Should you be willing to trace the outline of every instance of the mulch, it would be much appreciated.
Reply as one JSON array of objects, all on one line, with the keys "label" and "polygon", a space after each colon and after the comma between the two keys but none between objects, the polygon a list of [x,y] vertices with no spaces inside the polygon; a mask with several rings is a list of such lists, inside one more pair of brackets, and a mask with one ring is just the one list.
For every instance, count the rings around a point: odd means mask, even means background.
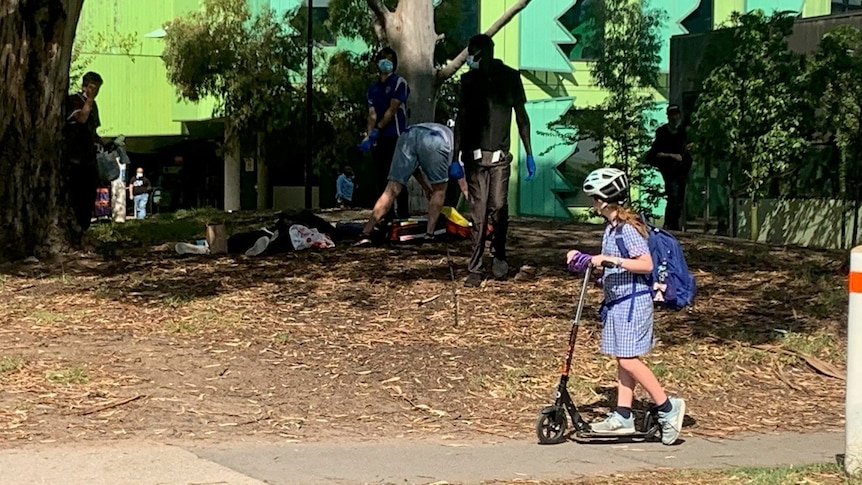
[{"label": "mulch", "polygon": [[[567,249],[598,250],[601,235],[598,227],[520,219],[512,223],[511,252],[512,278],[469,289],[461,285],[469,252],[468,242],[451,243],[450,249],[456,270],[457,322],[446,246],[348,248],[265,257],[185,257],[157,250],[128,251],[121,259],[79,258],[59,262],[12,265],[0,268],[0,444],[142,437],[162,439],[209,439],[229,435],[263,439],[310,441],[342,437],[442,439],[535,440],[533,425],[539,409],[553,400],[580,279],[565,273],[563,259]],[[765,344],[782,347],[782,330],[825,345],[812,345],[817,359],[843,370],[847,299],[843,253],[771,247],[706,235],[688,234],[681,237],[700,288],[694,308],[656,316],[657,349],[646,359],[670,392],[685,397],[689,410],[684,435],[727,437],[735,433],[842,429],[844,381],[821,373],[797,356],[755,348]],[[570,390],[589,417],[603,415],[614,398],[615,364],[598,353],[599,323],[588,318],[579,335]],[[589,291],[589,317],[601,298],[598,289]]]}]

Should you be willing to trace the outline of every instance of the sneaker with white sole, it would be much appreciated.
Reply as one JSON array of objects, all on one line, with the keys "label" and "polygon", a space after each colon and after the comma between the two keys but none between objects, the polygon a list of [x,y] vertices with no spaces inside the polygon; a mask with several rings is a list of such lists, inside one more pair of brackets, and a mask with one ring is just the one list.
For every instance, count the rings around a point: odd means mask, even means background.
[{"label": "sneaker with white sole", "polygon": [[254,245],[245,252],[245,255],[250,256],[257,256],[264,252],[268,246],[270,242],[270,237],[266,236],[261,236],[255,243]]},{"label": "sneaker with white sole", "polygon": [[209,250],[208,246],[196,245],[197,244],[181,243],[183,242],[175,244],[175,249],[178,254],[208,254]]},{"label": "sneaker with white sole", "polygon": [[683,424],[684,417],[686,409],[684,399],[671,397],[669,398],[672,408],[668,413],[659,412],[658,420],[661,427],[662,443],[665,445],[672,445],[678,440]]},{"label": "sneaker with white sole", "polygon": [[632,414],[629,418],[625,418],[615,411],[613,411],[602,421],[596,422],[590,424],[591,431],[596,434],[609,435],[622,435],[633,434],[635,431],[634,415]]}]

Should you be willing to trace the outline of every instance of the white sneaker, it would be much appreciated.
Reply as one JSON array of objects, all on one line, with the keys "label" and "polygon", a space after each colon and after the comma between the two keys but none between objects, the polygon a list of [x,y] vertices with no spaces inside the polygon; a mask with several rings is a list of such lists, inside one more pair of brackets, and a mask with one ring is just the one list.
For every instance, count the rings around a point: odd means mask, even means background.
[{"label": "white sneaker", "polygon": [[634,418],[633,414],[627,419],[623,417],[615,411],[608,414],[606,418],[602,421],[590,424],[591,431],[596,434],[609,435],[624,435],[635,433]]},{"label": "white sneaker", "polygon": [[245,255],[250,256],[257,256],[264,252],[268,246],[271,240],[268,236],[261,236],[255,243],[254,245],[245,252]]},{"label": "white sneaker", "polygon": [[178,254],[208,254],[210,249],[206,246],[204,246],[186,243],[176,243],[175,249]]},{"label": "white sneaker", "polygon": [[680,398],[671,397],[670,400],[672,407],[671,411],[665,413],[659,412],[658,420],[662,430],[662,442],[666,445],[673,445],[678,439],[683,425],[686,408],[684,400]]}]

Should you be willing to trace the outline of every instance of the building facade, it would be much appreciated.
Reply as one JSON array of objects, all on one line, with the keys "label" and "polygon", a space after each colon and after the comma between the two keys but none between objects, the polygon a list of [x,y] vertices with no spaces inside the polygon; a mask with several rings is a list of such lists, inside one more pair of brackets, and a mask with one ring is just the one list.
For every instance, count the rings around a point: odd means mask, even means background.
[{"label": "building facade", "polygon": [[[580,194],[580,180],[575,179],[586,164],[596,161],[588,141],[576,146],[558,147],[542,156],[557,140],[541,133],[566,111],[596,105],[606,95],[593,82],[590,67],[594,53],[595,19],[589,18],[590,4],[599,0],[535,0],[496,35],[497,56],[522,72],[533,130],[533,146],[539,169],[535,179],[527,183],[519,172],[525,156],[513,126],[514,158],[510,192],[511,212],[527,216],[567,218],[590,204]],[[167,81],[165,68],[160,56],[163,49],[164,23],[198,7],[198,0],[154,0],[147,2],[129,2],[117,0],[88,0],[84,5],[79,31],[89,35],[135,35],[140,41],[129,55],[110,48],[91,53],[94,61],[87,68],[101,73],[107,82],[99,99],[105,135],[123,134],[128,136],[130,151],[154,166],[172,165],[197,174],[205,186],[218,187],[224,178],[216,151],[201,144],[212,146],[220,136],[220,124],[211,120],[212,103],[193,104],[178,101],[175,89]],[[662,31],[661,80],[654,88],[654,97],[660,104],[669,102],[670,40],[672,36],[706,32],[720,27],[734,11],[766,10],[795,10],[803,17],[823,16],[859,8],[860,0],[651,0],[649,5],[666,11],[669,19]],[[479,12],[479,30],[485,30],[517,0],[476,0]],[[254,161],[244,160],[242,181],[244,208],[254,201]],[[253,8],[268,6],[280,12],[300,5],[304,0],[248,0]],[[184,205],[219,205],[217,196],[184,195]],[[331,39],[328,49],[362,49],[363,45],[343,39]],[[326,0],[314,0],[315,19],[325,19]]]},{"label": "building facade", "polygon": [[[104,137],[125,136],[132,163],[143,166],[149,178],[161,187],[163,210],[208,206],[223,207],[224,163],[219,148],[223,135],[223,123],[213,119],[214,99],[191,103],[179,100],[175,87],[168,82],[166,67],[160,56],[164,49],[164,26],[174,19],[199,8],[200,0],[151,0],[145,3],[115,0],[87,0],[82,11],[77,34],[80,67],[100,73],[105,82],[98,99],[102,124],[100,134]],[[240,183],[242,208],[249,209],[256,206],[256,161],[252,143],[242,154]],[[326,50],[356,50],[365,48],[360,43],[347,39],[328,39],[323,28],[328,0],[314,0],[313,9],[316,32],[324,32],[320,39]],[[247,0],[253,12],[268,6],[279,14],[303,5],[305,0]],[[296,197],[292,190],[285,187],[276,187],[276,198],[302,203],[302,196]],[[70,79],[73,90],[80,83],[80,79]],[[124,39],[124,47],[118,46],[120,39]]]},{"label": "building facade", "polygon": [[[600,103],[606,95],[595,84],[590,73],[592,51],[590,41],[594,34],[595,25],[589,15],[589,4],[598,0],[533,0],[530,5],[495,37],[498,56],[511,66],[520,69],[527,93],[528,107],[533,129],[533,150],[537,157],[538,173],[534,181],[526,182],[523,176],[516,176],[525,155],[520,147],[514,164],[510,190],[510,203],[519,215],[565,218],[581,211],[590,204],[581,194],[580,183],[574,176],[583,172],[583,166],[595,161],[590,142],[583,142],[581,147],[558,147],[546,155],[538,156],[556,143],[555,139],[541,135],[548,123],[557,119],[568,110],[586,107]],[[803,18],[842,13],[845,1],[813,0],[651,0],[648,5],[665,11],[669,18],[662,31],[661,80],[654,90],[655,99],[662,105],[667,105],[669,98],[670,40],[672,36],[710,31],[721,27],[734,11],[751,11],[759,8],[769,13],[776,10],[794,10]],[[515,0],[481,2],[481,28],[486,30]],[[849,4],[860,3],[849,0],[848,8],[855,8]],[[518,139],[513,128],[512,140]],[[658,115],[663,119],[663,107]]]}]

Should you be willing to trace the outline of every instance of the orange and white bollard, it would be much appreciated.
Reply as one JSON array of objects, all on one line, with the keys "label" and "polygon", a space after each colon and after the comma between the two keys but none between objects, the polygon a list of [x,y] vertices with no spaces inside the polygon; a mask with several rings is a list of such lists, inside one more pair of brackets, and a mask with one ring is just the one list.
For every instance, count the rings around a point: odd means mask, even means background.
[{"label": "orange and white bollard", "polygon": [[862,246],[858,246],[852,249],[849,279],[849,304],[847,338],[847,369],[845,415],[845,456],[844,460],[845,472],[851,476],[862,476]]}]

